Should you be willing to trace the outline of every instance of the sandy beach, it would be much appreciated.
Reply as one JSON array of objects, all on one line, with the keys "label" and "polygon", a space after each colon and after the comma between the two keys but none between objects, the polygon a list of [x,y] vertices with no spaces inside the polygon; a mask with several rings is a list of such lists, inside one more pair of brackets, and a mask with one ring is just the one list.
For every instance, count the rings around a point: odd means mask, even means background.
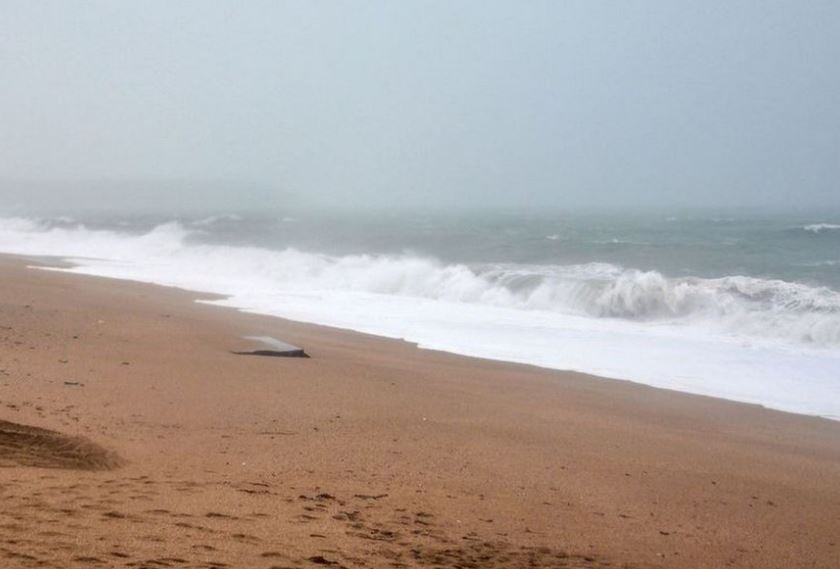
[{"label": "sandy beach", "polygon": [[[407,343],[244,313],[196,302],[194,293],[148,285],[28,269],[29,261],[6,256],[0,260],[0,529],[0,567],[267,568],[346,567],[759,567],[763,568],[840,567],[840,423],[583,375],[467,358],[415,348]],[[310,360],[233,355],[246,335],[270,335],[306,348]]]}]

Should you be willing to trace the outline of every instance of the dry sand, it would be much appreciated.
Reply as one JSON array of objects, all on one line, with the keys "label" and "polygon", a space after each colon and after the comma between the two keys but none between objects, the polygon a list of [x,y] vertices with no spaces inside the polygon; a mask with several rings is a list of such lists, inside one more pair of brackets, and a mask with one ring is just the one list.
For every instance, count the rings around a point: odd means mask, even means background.
[{"label": "dry sand", "polygon": [[[192,302],[194,294],[152,286],[27,269],[20,259],[2,258],[0,268],[0,567],[242,567],[589,567],[840,567],[840,423],[620,382],[419,350],[405,343],[258,316]],[[242,335],[269,335],[306,347],[311,360],[233,356]]]}]

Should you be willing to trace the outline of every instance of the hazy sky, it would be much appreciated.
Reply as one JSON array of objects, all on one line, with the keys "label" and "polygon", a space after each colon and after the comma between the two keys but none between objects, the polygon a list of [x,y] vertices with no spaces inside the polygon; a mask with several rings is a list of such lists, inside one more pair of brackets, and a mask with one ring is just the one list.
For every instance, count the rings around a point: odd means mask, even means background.
[{"label": "hazy sky", "polygon": [[[135,180],[129,188],[111,190],[109,200],[143,200],[143,180],[170,179],[158,192],[198,194],[205,179],[214,187],[262,188],[283,200],[340,206],[483,207],[769,206],[840,206],[840,2],[832,1],[504,1],[377,1],[157,2],[0,0],[0,180],[0,197],[15,193],[15,180],[76,180],[68,189],[49,190],[86,197],[84,180],[97,180],[98,193],[113,180]],[[180,191],[176,180],[193,181]]]}]

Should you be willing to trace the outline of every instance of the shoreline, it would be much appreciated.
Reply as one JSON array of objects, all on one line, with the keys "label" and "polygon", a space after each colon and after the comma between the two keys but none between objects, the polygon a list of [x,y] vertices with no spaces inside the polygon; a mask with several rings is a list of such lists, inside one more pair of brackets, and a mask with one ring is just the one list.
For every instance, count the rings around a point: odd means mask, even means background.
[{"label": "shoreline", "polygon": [[[167,285],[139,279],[90,273],[84,271],[84,265],[76,264],[62,256],[24,255],[0,253],[0,257],[28,259],[40,269],[46,271],[65,272],[69,274],[156,286],[183,291],[192,295],[195,302],[230,309],[236,312],[277,319],[320,328],[360,334],[385,340],[402,342],[419,349],[451,354],[456,356],[499,363],[525,366],[553,372],[578,374],[601,380],[628,382],[636,385],[694,396],[707,397],[718,400],[757,406],[765,409],[802,416],[815,417],[840,423],[840,415],[820,413],[816,411],[806,412],[789,403],[773,405],[764,401],[755,400],[753,395],[743,396],[735,394],[723,395],[714,389],[698,389],[690,385],[677,386],[663,385],[661,381],[649,379],[645,380],[574,369],[555,367],[522,360],[498,358],[446,348],[426,347],[422,343],[405,338],[379,334],[344,326],[327,324],[309,320],[300,320],[257,310],[244,308],[225,302],[232,297],[226,294],[202,291],[175,285]],[[71,270],[77,267],[83,270],[78,272]],[[653,342],[656,338],[648,338],[648,342]]]},{"label": "shoreline", "polygon": [[[0,348],[4,372],[0,379],[0,419],[85,437],[123,457],[126,466],[107,472],[20,467],[0,468],[0,490],[10,507],[0,517],[18,542],[0,548],[60,566],[85,566],[76,558],[94,557],[118,567],[133,562],[179,558],[192,566],[305,567],[334,562],[346,566],[459,566],[485,558],[487,567],[553,566],[628,567],[834,567],[840,559],[840,455],[840,426],[836,421],[610,379],[419,349],[405,342],[192,302],[202,296],[178,289],[51,271],[29,271],[21,260],[2,255],[4,340]],[[312,360],[233,356],[228,351],[246,334],[270,335],[306,348]],[[28,538],[45,529],[43,516],[54,518],[49,531],[79,535],[74,544],[61,535]],[[14,566],[30,566],[24,557],[7,557]]]}]

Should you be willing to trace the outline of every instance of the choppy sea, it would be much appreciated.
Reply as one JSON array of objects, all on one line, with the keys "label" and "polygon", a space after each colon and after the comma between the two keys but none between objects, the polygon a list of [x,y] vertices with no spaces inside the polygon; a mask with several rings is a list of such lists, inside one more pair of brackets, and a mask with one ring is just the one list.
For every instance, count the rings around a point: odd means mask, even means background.
[{"label": "choppy sea", "polygon": [[427,348],[474,356],[591,373],[689,392],[760,404],[777,409],[840,419],[840,216],[660,214],[637,215],[341,214],[298,212],[285,214],[230,214],[202,217],[92,215],[71,217],[0,217],[0,252],[61,257],[73,262],[72,272],[147,282],[224,295],[217,303],[249,311],[407,340]]}]

